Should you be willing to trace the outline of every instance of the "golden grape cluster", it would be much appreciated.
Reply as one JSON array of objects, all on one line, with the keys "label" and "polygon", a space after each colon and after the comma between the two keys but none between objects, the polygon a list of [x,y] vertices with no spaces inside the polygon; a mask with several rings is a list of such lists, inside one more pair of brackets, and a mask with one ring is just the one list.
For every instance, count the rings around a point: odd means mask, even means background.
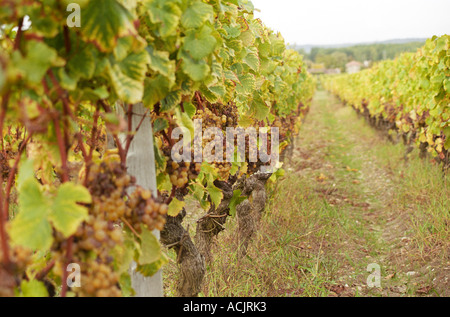
[{"label": "golden grape cluster", "polygon": [[[73,237],[72,250],[72,262],[81,263],[81,288],[72,288],[76,294],[83,297],[88,296],[122,296],[118,282],[119,277],[114,271],[114,265],[111,251],[118,245],[124,245],[124,233],[123,228],[124,224],[131,227],[130,229],[140,233],[143,223],[150,230],[156,229],[161,230],[165,223],[165,217],[168,208],[166,204],[157,201],[152,197],[151,192],[135,185],[135,179],[127,174],[126,170],[119,162],[112,159],[106,159],[99,164],[90,165],[86,185],[92,196],[92,203],[89,207],[89,217],[78,228]],[[61,236],[56,238],[59,243],[54,246],[55,268],[55,274],[62,276],[62,268],[66,259],[65,255],[59,250],[67,250],[67,239]],[[134,192],[130,194],[126,193],[134,186]]]},{"label": "golden grape cluster", "polygon": [[149,230],[162,230],[165,223],[165,216],[168,210],[168,205],[157,199],[154,199],[150,191],[138,187],[130,196],[127,205],[128,207],[126,217],[125,217],[138,233],[141,231],[141,224],[145,224]]},{"label": "golden grape cluster", "polygon": [[[193,118],[193,120],[198,119],[202,119],[202,134],[203,136],[207,128],[220,128],[224,137],[223,142],[223,153],[219,153],[220,160],[215,160],[216,154],[216,148],[212,149],[211,153],[206,153],[206,158],[213,166],[216,169],[221,180],[227,180],[230,176],[230,171],[232,167],[231,162],[227,162],[226,152],[227,148],[226,139],[226,128],[234,128],[238,126],[238,121],[239,115],[238,110],[235,104],[231,102],[225,105],[218,103],[212,104],[207,102],[203,102],[203,109],[199,108]],[[214,135],[209,138],[203,137],[202,144],[202,149],[208,143],[214,140]],[[194,138],[194,142],[199,141]]]},{"label": "golden grape cluster", "polygon": [[83,265],[84,269],[81,270],[81,283],[83,291],[77,292],[80,297],[88,296],[103,297],[121,297],[121,291],[119,287],[118,288],[119,277],[118,273],[114,271],[111,265],[104,264],[99,262],[95,260],[90,259]]}]

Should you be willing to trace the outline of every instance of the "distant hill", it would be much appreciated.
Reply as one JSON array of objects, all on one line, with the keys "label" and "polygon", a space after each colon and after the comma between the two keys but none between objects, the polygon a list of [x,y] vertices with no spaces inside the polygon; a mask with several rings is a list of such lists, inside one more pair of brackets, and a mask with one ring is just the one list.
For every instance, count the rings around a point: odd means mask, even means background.
[{"label": "distant hill", "polygon": [[310,53],[312,48],[343,48],[348,47],[368,45],[379,44],[402,44],[414,42],[425,42],[428,38],[410,38],[406,39],[394,39],[382,41],[365,42],[355,43],[351,43],[320,45],[311,44],[301,45],[291,45],[291,48],[297,50],[304,50],[308,54]]},{"label": "distant hill", "polygon": [[409,39],[396,39],[378,42],[355,43],[332,45],[322,45],[318,46],[312,45],[301,45],[292,47],[305,56],[305,59],[309,66],[316,64],[324,65],[325,69],[335,69],[339,68],[342,72],[346,69],[347,62],[355,61],[369,65],[374,62],[389,59],[394,59],[399,55],[406,52],[415,52],[419,48],[423,46],[426,40],[425,38],[411,38]]}]

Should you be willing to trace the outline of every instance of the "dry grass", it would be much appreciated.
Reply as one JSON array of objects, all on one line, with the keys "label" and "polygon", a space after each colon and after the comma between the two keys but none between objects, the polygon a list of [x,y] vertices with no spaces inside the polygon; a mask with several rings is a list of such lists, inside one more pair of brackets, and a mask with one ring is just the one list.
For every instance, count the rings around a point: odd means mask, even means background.
[{"label": "dry grass", "polygon": [[[450,262],[449,258],[450,190],[447,179],[438,166],[419,159],[415,150],[406,164],[403,159],[405,149],[401,144],[393,145],[375,132],[348,107],[341,106],[334,98],[319,91],[296,145],[292,159],[285,167],[287,173],[279,183],[270,188],[270,202],[246,257],[238,259],[235,239],[236,219],[229,219],[224,232],[220,234],[213,250],[214,261],[208,265],[202,296],[259,296],[263,297],[292,296],[449,296]],[[175,255],[169,252],[172,261],[165,269],[165,288],[167,296],[172,296],[177,274]],[[381,266],[381,288],[368,288],[366,281],[368,276],[367,267],[372,262]],[[195,229],[196,212],[192,212],[186,222]]]}]

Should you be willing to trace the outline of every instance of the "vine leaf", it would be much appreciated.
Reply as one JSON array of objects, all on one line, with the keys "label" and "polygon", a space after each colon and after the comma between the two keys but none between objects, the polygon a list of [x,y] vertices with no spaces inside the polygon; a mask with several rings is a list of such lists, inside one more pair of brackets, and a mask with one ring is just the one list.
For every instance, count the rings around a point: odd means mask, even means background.
[{"label": "vine leaf", "polygon": [[207,20],[213,18],[214,14],[212,6],[202,2],[197,1],[185,10],[181,18],[181,24],[186,28],[197,28],[203,25]]},{"label": "vine leaf", "polygon": [[184,41],[184,50],[189,53],[192,58],[196,60],[200,60],[206,57],[211,54],[214,50],[216,46],[217,42],[216,38],[211,34],[213,29],[204,25],[199,32],[199,30],[191,30],[187,31],[186,37]]},{"label": "vine leaf", "polygon": [[160,259],[162,253],[161,251],[161,247],[158,240],[152,232],[146,228],[142,227],[142,233],[140,234],[141,244],[141,253],[139,257],[139,264],[142,265],[150,264]]},{"label": "vine leaf", "polygon": [[49,295],[47,290],[43,282],[35,280],[28,281],[24,280],[23,280],[20,286],[22,293],[21,295],[24,297],[48,297]]},{"label": "vine leaf", "polygon": [[201,60],[200,61],[196,61],[189,57],[188,57],[184,59],[183,58],[183,62],[182,66],[183,70],[192,80],[200,82],[206,78],[210,72],[210,68],[209,65],[207,65],[205,61]]},{"label": "vine leaf", "polygon": [[176,217],[179,213],[184,208],[185,204],[185,202],[183,201],[181,201],[174,197],[172,201],[170,203],[168,207],[168,215],[172,217]]},{"label": "vine leaf", "polygon": [[18,51],[13,54],[13,61],[19,72],[32,83],[39,83],[49,68],[53,66],[63,66],[66,62],[61,58],[59,57],[55,49],[48,46],[44,42],[28,41],[26,45],[27,54],[24,58]]},{"label": "vine leaf", "polygon": [[254,93],[254,98],[251,103],[251,110],[253,113],[254,117],[258,120],[263,120],[267,117],[270,112],[270,107],[268,107],[266,103],[258,93]]},{"label": "vine leaf", "polygon": [[165,37],[173,35],[177,30],[181,14],[182,13],[180,9],[177,4],[178,0],[152,0],[147,2],[146,6],[147,12],[152,23],[158,25],[159,29],[155,30],[161,37]]},{"label": "vine leaf", "polygon": [[166,77],[162,75],[158,74],[155,78],[146,78],[144,82],[144,86],[143,103],[146,107],[152,108],[156,103],[164,99],[169,93],[172,86],[170,80]]},{"label": "vine leaf", "polygon": [[149,65],[151,69],[160,74],[170,79],[171,84],[175,82],[175,67],[176,69],[175,61],[171,61],[169,57],[169,53],[164,51],[158,51],[152,46],[148,46],[146,49],[150,57]]},{"label": "vine leaf", "polygon": [[249,53],[244,59],[244,61],[253,71],[258,72],[260,67],[260,61],[258,56],[254,53]]},{"label": "vine leaf", "polygon": [[161,257],[156,261],[152,263],[143,265],[137,265],[136,271],[147,277],[152,276],[160,270],[162,266],[163,266],[169,262],[169,260],[167,256],[163,253],[161,253]]},{"label": "vine leaf", "polygon": [[47,217],[50,211],[50,205],[43,192],[40,185],[34,177],[33,160],[26,160],[21,165],[17,181],[19,213],[11,222],[11,226],[9,230],[9,234],[13,244],[27,247],[33,250],[48,250],[53,242],[52,229]]},{"label": "vine leaf", "polygon": [[131,276],[127,273],[125,272],[120,275],[120,277],[119,282],[122,293],[124,297],[130,297],[135,295],[135,291],[133,290],[132,285]]},{"label": "vine leaf", "polygon": [[101,1],[90,1],[86,8],[83,11],[83,20],[81,32],[86,40],[95,44],[98,49],[103,52],[112,52],[116,45],[118,38],[130,35],[138,35],[133,23],[133,18],[130,12],[116,0],[103,0]]},{"label": "vine leaf", "polygon": [[112,84],[119,98],[126,103],[137,103],[142,100],[144,93],[144,84],[145,74],[149,60],[149,54],[145,51],[131,54],[118,63],[108,66],[107,69]]},{"label": "vine leaf", "polygon": [[236,207],[242,202],[248,198],[244,196],[241,196],[241,190],[234,190],[233,193],[233,195],[230,201],[229,206],[230,210],[230,214],[233,218],[236,214]]},{"label": "vine leaf", "polygon": [[118,245],[113,249],[111,253],[114,258],[114,262],[115,270],[120,274],[126,274],[132,262],[135,251],[137,249],[135,240],[129,235],[125,235],[124,245]]},{"label": "vine leaf", "polygon": [[75,233],[78,227],[88,216],[88,211],[86,207],[76,204],[79,203],[91,203],[92,200],[89,192],[85,187],[69,182],[60,185],[56,196],[51,207],[51,213],[49,214],[49,218],[56,229],[60,232],[67,238]]},{"label": "vine leaf", "polygon": [[81,49],[77,53],[73,55],[67,63],[67,68],[72,76],[76,78],[82,78],[90,79],[94,75],[95,67],[95,59],[93,51],[92,45],[88,45]]},{"label": "vine leaf", "polygon": [[207,189],[207,191],[210,196],[212,202],[216,207],[219,206],[220,203],[223,198],[223,194],[221,190],[215,186],[211,184],[208,184]]},{"label": "vine leaf", "polygon": [[253,92],[255,90],[256,86],[256,80],[253,74],[246,74],[238,76],[239,80],[239,81],[236,86],[236,92],[240,94],[249,94]]}]

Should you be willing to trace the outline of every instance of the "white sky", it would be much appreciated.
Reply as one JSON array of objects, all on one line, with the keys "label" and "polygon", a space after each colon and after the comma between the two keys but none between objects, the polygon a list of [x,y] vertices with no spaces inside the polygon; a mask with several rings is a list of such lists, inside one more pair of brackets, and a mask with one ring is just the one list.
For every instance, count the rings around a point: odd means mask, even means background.
[{"label": "white sky", "polygon": [[385,40],[423,37],[427,38],[436,35],[450,34],[450,0],[300,0],[251,0],[256,10],[260,8],[261,12],[255,12],[255,16],[260,18],[270,28],[281,33],[289,44],[334,44],[381,41]]}]

